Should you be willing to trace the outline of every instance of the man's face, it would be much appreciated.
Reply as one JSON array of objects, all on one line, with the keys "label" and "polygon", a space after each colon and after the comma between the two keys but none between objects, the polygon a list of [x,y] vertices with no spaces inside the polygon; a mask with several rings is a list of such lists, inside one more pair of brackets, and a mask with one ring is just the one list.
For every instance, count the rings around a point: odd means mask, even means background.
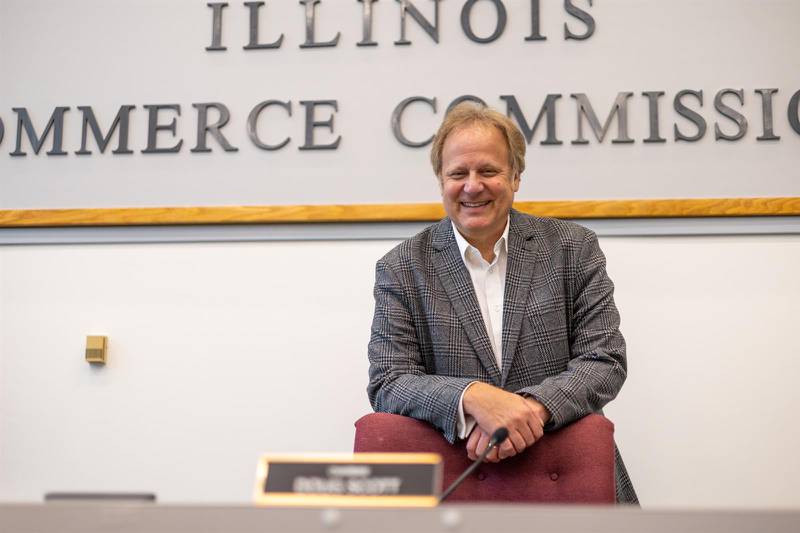
[{"label": "man's face", "polygon": [[461,127],[451,132],[446,139],[442,151],[441,190],[445,211],[463,236],[473,244],[486,243],[493,245],[503,232],[515,193],[519,187],[519,176],[512,173],[507,146],[503,134],[495,127],[476,124]]}]

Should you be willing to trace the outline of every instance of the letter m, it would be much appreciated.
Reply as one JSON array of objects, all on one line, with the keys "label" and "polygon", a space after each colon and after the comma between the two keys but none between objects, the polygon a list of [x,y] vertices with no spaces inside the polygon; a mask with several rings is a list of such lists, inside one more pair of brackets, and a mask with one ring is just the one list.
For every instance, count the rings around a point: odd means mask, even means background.
[{"label": "letter m", "polygon": [[26,134],[35,154],[38,154],[52,128],[53,131],[53,138],[52,149],[46,153],[49,155],[68,155],[62,150],[63,132],[63,120],[64,114],[70,107],[56,107],[53,112],[41,136],[37,136],[36,132],[26,108],[11,108],[18,115],[17,126],[16,147],[14,151],[9,154],[12,156],[24,156],[28,154],[21,149],[23,128]]},{"label": "letter m", "polygon": [[571,97],[576,99],[578,104],[578,135],[577,139],[573,140],[571,144],[588,144],[588,140],[583,137],[583,118],[585,117],[591,128],[598,142],[602,142],[613,120],[615,115],[618,116],[618,133],[617,138],[613,139],[611,143],[634,143],[633,139],[629,138],[627,132],[627,101],[634,94],[631,92],[620,92],[617,96],[610,112],[603,126],[601,127],[598,119],[585,93],[571,94]]},{"label": "letter m", "polygon": [[513,95],[500,95],[501,100],[505,101],[507,105],[507,116],[514,118],[519,126],[529,145],[543,117],[546,117],[546,127],[547,135],[545,140],[541,141],[541,145],[559,145],[563,143],[556,136],[556,101],[561,98],[561,94],[548,94],[538,114],[533,126],[529,125],[516,99]]},{"label": "letter m", "polygon": [[88,128],[91,128],[92,133],[99,148],[100,153],[104,153],[107,146],[110,142],[112,135],[119,126],[118,147],[111,153],[118,154],[129,154],[133,153],[128,147],[129,121],[130,111],[136,107],[130,104],[121,106],[106,135],[103,136],[91,106],[79,106],[78,109],[83,113],[81,143],[81,149],[75,152],[77,155],[87,155],[93,153],[87,147]]}]

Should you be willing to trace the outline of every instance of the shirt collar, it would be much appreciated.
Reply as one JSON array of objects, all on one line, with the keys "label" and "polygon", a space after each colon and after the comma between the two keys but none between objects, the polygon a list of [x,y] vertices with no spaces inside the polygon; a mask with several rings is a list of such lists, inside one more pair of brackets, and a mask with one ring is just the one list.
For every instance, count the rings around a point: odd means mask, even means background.
[{"label": "shirt collar", "polygon": [[[455,225],[451,220],[452,229],[459,249],[462,260],[467,260],[467,255],[470,250],[474,250],[479,256],[481,253],[462,236]],[[510,216],[509,214],[503,233],[494,246],[495,262],[502,252],[506,251],[510,224]]]}]

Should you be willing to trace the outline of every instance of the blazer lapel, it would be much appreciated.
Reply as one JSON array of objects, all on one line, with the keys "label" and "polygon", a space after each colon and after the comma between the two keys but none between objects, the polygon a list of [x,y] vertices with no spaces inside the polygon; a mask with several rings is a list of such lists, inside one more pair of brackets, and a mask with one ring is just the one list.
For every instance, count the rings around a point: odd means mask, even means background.
[{"label": "blazer lapel", "polygon": [[494,384],[499,384],[501,376],[491,345],[477,300],[473,284],[459,251],[453,232],[452,226],[449,218],[444,218],[434,230],[432,244],[437,252],[433,256],[433,262],[436,273],[448,296],[455,312],[466,332],[471,344],[484,367],[490,375]]},{"label": "blazer lapel", "polygon": [[517,346],[525,308],[529,296],[538,246],[533,225],[527,219],[520,217],[516,211],[512,209],[510,221],[507,264],[503,308],[503,322],[502,341],[503,349],[501,386],[506,384],[513,361]]}]

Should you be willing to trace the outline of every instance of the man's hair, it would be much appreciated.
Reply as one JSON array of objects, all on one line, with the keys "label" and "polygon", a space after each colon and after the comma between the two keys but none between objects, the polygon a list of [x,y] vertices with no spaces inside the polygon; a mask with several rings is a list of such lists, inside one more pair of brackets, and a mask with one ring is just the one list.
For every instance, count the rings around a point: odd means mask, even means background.
[{"label": "man's hair", "polygon": [[465,101],[452,108],[446,115],[433,140],[430,153],[430,159],[435,175],[441,179],[443,147],[447,138],[454,130],[475,124],[497,128],[501,133],[506,141],[509,155],[509,161],[513,174],[511,178],[523,172],[525,167],[526,142],[521,132],[511,119],[495,110],[476,102],[470,101]]}]

